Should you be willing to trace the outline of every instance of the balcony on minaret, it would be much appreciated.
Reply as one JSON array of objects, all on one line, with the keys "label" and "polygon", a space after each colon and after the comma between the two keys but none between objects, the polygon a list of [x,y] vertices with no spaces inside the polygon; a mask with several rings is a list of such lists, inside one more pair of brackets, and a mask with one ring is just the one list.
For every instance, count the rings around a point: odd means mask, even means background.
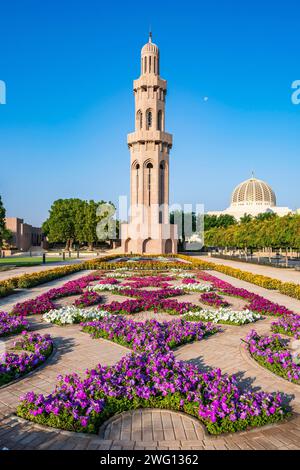
[{"label": "balcony on minaret", "polygon": [[172,149],[172,135],[166,132],[161,131],[157,130],[140,130],[135,132],[127,134],[127,142],[129,147],[136,143],[141,142],[148,142],[150,141],[158,143],[166,143],[170,149],[171,147]]},{"label": "balcony on minaret", "polygon": [[160,88],[166,91],[167,89],[167,81],[163,79],[156,75],[143,75],[139,78],[133,81],[133,85],[134,91],[136,91],[141,88],[147,89],[146,88],[151,86]]}]

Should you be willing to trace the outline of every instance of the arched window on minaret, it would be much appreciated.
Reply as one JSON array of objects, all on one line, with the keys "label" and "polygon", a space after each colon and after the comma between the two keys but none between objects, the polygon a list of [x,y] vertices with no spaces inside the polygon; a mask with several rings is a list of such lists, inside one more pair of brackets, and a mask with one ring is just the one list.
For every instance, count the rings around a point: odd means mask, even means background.
[{"label": "arched window on minaret", "polygon": [[140,203],[139,202],[139,174],[140,166],[141,165],[137,164],[135,169],[136,171],[136,204]]},{"label": "arched window on minaret", "polygon": [[160,163],[159,172],[159,204],[160,206],[159,211],[159,223],[163,223],[163,205],[165,201],[165,163],[164,161]]},{"label": "arched window on minaret", "polygon": [[144,60],[144,73],[148,72],[147,71],[147,57],[145,57]]},{"label": "arched window on minaret", "polygon": [[141,130],[142,128],[143,122],[143,118],[141,110],[138,110],[136,117],[136,128],[137,130]]},{"label": "arched window on minaret", "polygon": [[156,75],[156,57],[154,57],[154,72]]},{"label": "arched window on minaret", "polygon": [[151,56],[149,56],[149,73],[151,73],[151,67],[152,65]]},{"label": "arched window on minaret", "polygon": [[148,163],[146,169],[147,167],[147,182],[148,202],[147,200],[149,207],[151,204],[151,188],[152,180],[151,182],[152,176],[152,171],[153,167],[152,163]]},{"label": "arched window on minaret", "polygon": [[157,116],[157,130],[162,131],[162,112],[163,111],[159,110]]},{"label": "arched window on minaret", "polygon": [[152,126],[152,112],[151,110],[147,110],[146,115],[146,125],[148,131]]}]

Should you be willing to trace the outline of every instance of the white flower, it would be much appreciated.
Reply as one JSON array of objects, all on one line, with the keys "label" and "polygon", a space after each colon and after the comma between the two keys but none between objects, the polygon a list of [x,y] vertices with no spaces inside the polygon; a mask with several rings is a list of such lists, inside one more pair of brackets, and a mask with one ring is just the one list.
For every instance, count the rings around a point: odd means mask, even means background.
[{"label": "white flower", "polygon": [[87,287],[87,291],[92,292],[115,291],[119,291],[124,290],[129,288],[127,287],[122,285],[114,284],[95,284],[97,285],[89,286]]},{"label": "white flower", "polygon": [[214,290],[215,289],[211,286],[206,284],[197,283],[193,283],[191,284],[185,284],[181,287],[184,291],[193,292],[209,292]]},{"label": "white flower", "polygon": [[203,320],[210,321],[217,323],[222,322],[228,322],[233,323],[238,325],[243,324],[255,322],[261,318],[260,314],[250,311],[251,310],[234,311],[229,308],[221,308],[217,310],[210,310],[206,309],[200,310],[196,312],[188,312],[182,316],[186,318],[190,317],[193,318],[197,317],[199,320]]},{"label": "white flower", "polygon": [[130,275],[127,273],[118,272],[114,272],[112,273],[108,273],[106,274],[106,278],[126,278]]},{"label": "white flower", "polygon": [[176,268],[171,268],[170,271],[174,273],[180,278],[195,278],[196,276],[196,274],[188,271],[189,272]]},{"label": "white flower", "polygon": [[81,309],[75,306],[67,306],[57,309],[51,310],[43,315],[42,319],[48,323],[57,323],[65,325],[68,324],[72,324],[81,322],[81,321],[98,319],[110,315],[108,311],[93,309]]}]

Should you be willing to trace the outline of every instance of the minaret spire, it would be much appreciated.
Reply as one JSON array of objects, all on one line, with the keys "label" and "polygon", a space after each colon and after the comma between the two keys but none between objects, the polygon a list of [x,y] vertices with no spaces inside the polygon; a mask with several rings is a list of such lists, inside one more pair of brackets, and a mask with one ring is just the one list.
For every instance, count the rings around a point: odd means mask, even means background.
[{"label": "minaret spire", "polygon": [[150,24],[149,31],[149,43],[152,43],[152,31],[151,26]]}]

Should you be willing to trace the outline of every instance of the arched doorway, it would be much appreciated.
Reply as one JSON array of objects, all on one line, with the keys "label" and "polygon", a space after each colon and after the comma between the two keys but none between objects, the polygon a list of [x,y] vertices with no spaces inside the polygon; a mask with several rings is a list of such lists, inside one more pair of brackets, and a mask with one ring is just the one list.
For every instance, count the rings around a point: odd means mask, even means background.
[{"label": "arched doorway", "polygon": [[172,247],[173,249],[172,241],[171,239],[167,239],[165,243],[165,253],[168,254],[173,252],[173,251]]},{"label": "arched doorway", "polygon": [[158,241],[150,238],[143,240],[142,248],[142,252],[144,253],[151,254],[157,254],[161,251],[160,250],[158,247]]},{"label": "arched doorway", "polygon": [[147,252],[147,243],[149,247],[149,243],[151,240],[151,238],[147,238],[149,239],[144,240],[142,246],[142,252],[145,253]]},{"label": "arched doorway", "polygon": [[127,238],[129,239],[126,239],[125,244],[125,253],[130,253],[131,249],[130,248],[131,242],[131,238]]}]

